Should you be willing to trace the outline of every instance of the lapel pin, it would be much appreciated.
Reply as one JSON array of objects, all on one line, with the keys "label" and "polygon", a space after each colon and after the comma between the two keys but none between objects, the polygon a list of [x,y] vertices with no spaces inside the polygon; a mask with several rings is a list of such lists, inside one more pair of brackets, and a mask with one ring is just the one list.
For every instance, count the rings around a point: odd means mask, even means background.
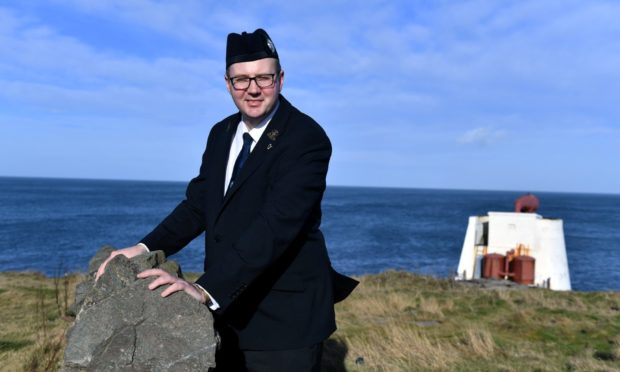
[{"label": "lapel pin", "polygon": [[274,141],[276,140],[278,135],[279,135],[279,131],[276,129],[273,130],[267,133],[267,137],[272,141]]},{"label": "lapel pin", "polygon": [[273,147],[271,143],[269,143],[266,149],[269,150]]}]

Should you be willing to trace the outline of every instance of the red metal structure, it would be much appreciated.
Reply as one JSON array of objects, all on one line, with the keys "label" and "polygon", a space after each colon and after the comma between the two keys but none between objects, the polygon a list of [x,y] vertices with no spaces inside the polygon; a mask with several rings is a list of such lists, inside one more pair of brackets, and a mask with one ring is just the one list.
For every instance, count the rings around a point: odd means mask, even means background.
[{"label": "red metal structure", "polygon": [[518,198],[515,202],[515,212],[522,213],[535,213],[538,209],[540,205],[539,200],[535,195],[529,193]]}]

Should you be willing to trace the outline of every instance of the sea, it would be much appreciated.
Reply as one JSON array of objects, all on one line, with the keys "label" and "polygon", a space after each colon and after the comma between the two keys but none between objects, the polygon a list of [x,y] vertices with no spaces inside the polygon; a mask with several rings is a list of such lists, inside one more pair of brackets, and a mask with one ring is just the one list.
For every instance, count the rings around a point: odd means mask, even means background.
[{"label": "sea", "polygon": [[[38,271],[50,276],[60,276],[70,272],[86,272],[90,257],[104,244],[120,248],[135,244],[164,218],[184,197],[186,184],[181,182],[124,181],[0,177],[0,271]],[[333,265],[340,272],[355,275],[401,270],[438,277],[453,277],[456,271],[469,216],[485,214],[489,211],[512,211],[515,199],[526,191],[484,191],[427,189],[346,187],[328,186],[324,196],[322,228]],[[620,291],[620,194],[596,194],[536,192],[541,204],[538,213],[546,217],[563,219],[569,267],[573,289],[580,291]],[[185,271],[201,271],[204,253],[204,236],[200,236],[173,257]]]}]

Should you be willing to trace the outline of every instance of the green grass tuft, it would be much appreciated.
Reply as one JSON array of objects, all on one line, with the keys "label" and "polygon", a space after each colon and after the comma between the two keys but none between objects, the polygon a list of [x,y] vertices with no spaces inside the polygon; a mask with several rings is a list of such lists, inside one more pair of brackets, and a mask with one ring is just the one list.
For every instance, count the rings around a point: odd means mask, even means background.
[{"label": "green grass tuft", "polygon": [[0,353],[6,352],[9,351],[16,351],[21,349],[32,344],[32,341],[26,340],[14,340],[0,339]]}]

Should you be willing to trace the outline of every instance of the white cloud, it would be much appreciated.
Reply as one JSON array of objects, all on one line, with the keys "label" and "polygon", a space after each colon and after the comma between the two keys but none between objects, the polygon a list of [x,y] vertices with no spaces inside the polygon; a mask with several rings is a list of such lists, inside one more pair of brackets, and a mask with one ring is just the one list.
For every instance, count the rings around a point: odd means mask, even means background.
[{"label": "white cloud", "polygon": [[[316,104],[338,100],[346,106],[355,106],[362,94],[379,107],[396,103],[399,97],[409,97],[415,107],[422,100],[435,103],[438,109],[456,109],[452,104],[496,105],[509,100],[512,105],[551,104],[559,100],[569,100],[572,88],[594,92],[599,81],[591,78],[602,70],[617,70],[613,58],[579,56],[575,58],[567,58],[573,46],[568,40],[575,40],[578,47],[585,47],[579,36],[587,22],[586,33],[597,37],[601,50],[616,42],[605,33],[612,26],[597,26],[593,20],[604,11],[610,13],[614,5],[589,6],[574,2],[561,6],[551,2],[524,1],[509,5],[486,1],[447,3],[419,8],[403,4],[388,4],[351,7],[347,0],[331,4],[311,2],[313,13],[303,4],[270,8],[256,4],[237,9],[214,2],[186,1],[167,3],[148,1],[100,1],[71,0],[58,5],[83,12],[87,15],[125,21],[171,35],[197,46],[217,45],[220,52],[233,23],[247,24],[238,29],[251,29],[261,15],[271,14],[280,21],[264,26],[269,30],[282,54],[289,81],[299,81],[294,89],[323,89]],[[184,60],[167,57],[144,58],[138,54],[130,55],[100,50],[79,40],[79,35],[62,35],[42,23],[23,23],[0,43],[0,53],[9,57],[10,69],[21,65],[23,74],[60,78],[52,84],[125,85],[186,91],[191,94],[206,87],[221,89],[222,56],[205,54],[204,59]],[[618,88],[609,87],[610,94],[618,94]],[[16,25],[14,18],[5,23]],[[332,90],[329,84],[339,85]]]},{"label": "white cloud", "polygon": [[[387,160],[421,154],[447,153],[454,149],[454,142],[471,145],[514,144],[509,134],[527,131],[543,141],[561,136],[564,142],[577,141],[584,132],[591,139],[617,135],[620,116],[620,46],[615,35],[620,34],[620,23],[615,20],[620,4],[612,1],[546,1],[542,0],[501,2],[481,0],[451,2],[369,1],[362,3],[350,1],[254,2],[185,0],[170,2],[147,0],[55,0],[53,5],[38,3],[0,7],[0,120],[7,117],[1,112],[63,115],[101,122],[122,116],[126,121],[176,124],[218,119],[234,110],[222,81],[224,47],[227,33],[263,27],[271,34],[280,53],[286,73],[285,95],[326,127],[340,147],[335,162],[363,162],[367,146]],[[158,48],[133,49],[131,44],[117,46],[113,37],[103,47],[98,37],[120,30],[135,34],[138,41],[145,33]],[[64,27],[62,16],[67,15],[101,27],[97,38],[81,33],[78,26]],[[449,166],[429,155],[429,169]],[[411,143],[422,135],[425,140]]]},{"label": "white cloud", "polygon": [[490,145],[496,143],[502,139],[506,136],[506,132],[489,127],[478,127],[467,131],[457,139],[459,143],[477,145]]},{"label": "white cloud", "polygon": [[71,8],[90,15],[133,24],[135,28],[145,27],[163,34],[174,36],[181,39],[203,44],[210,48],[221,46],[223,42],[218,38],[208,31],[215,25],[222,25],[230,17],[218,17],[216,3],[208,4],[207,2],[187,0],[167,2],[144,0],[133,0],[129,1],[121,0],[92,1],[86,0],[63,0],[57,2],[59,6]]},{"label": "white cloud", "polygon": [[89,114],[98,117],[116,117],[120,116],[151,117],[153,121],[166,122],[171,124],[196,122],[205,116],[205,112],[215,107],[225,107],[229,100],[224,89],[221,61],[207,58],[203,59],[145,58],[138,55],[115,54],[109,51],[104,52],[73,37],[60,34],[39,21],[28,20],[16,16],[11,12],[0,8],[0,19],[4,26],[0,31],[0,53],[3,57],[0,63],[0,97],[18,107],[22,106],[33,112],[62,114],[71,116]]}]

